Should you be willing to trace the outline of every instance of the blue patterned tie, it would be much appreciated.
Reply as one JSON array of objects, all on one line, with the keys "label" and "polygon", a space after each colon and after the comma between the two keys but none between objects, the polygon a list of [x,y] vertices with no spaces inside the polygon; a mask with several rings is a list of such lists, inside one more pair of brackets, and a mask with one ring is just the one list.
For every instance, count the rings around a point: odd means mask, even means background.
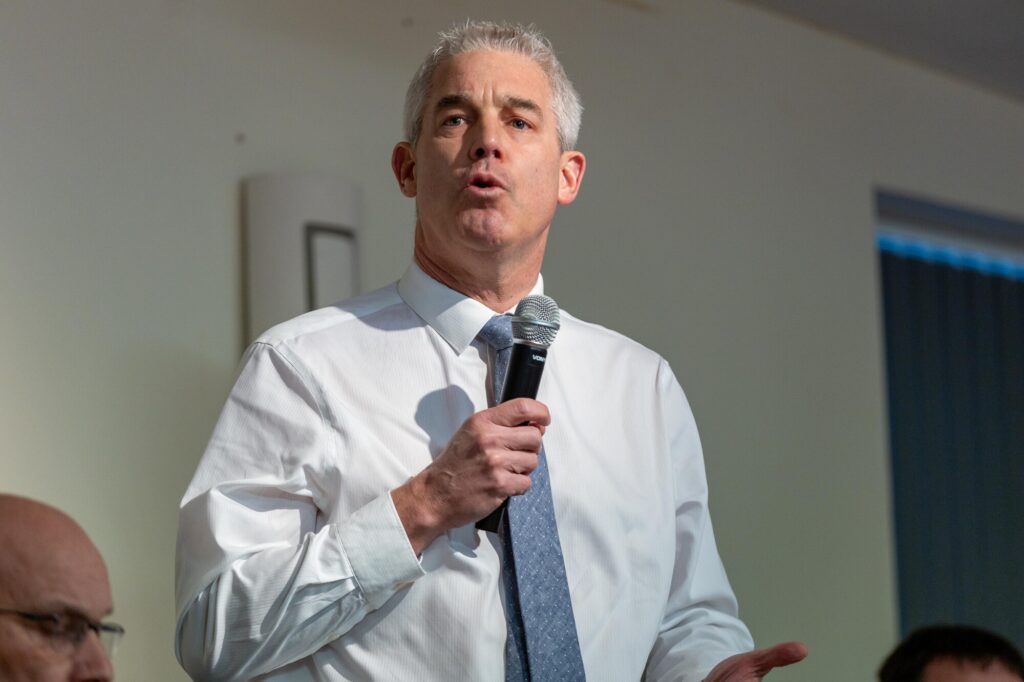
[{"label": "blue patterned tie", "polygon": [[[565,682],[586,681],[554,512],[546,457],[542,446],[537,469],[533,472],[531,489],[524,495],[511,497],[499,530],[504,546],[502,561],[502,579],[504,584],[508,633],[506,645],[506,682]],[[494,400],[499,399],[512,348],[511,318],[507,315],[492,317],[478,335],[479,339],[495,350],[495,363],[493,376]]]}]

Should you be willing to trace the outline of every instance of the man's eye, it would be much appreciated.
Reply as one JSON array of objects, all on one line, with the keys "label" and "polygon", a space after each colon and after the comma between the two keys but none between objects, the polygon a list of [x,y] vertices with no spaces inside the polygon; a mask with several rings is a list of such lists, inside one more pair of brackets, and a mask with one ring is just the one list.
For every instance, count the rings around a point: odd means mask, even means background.
[{"label": "man's eye", "polygon": [[51,636],[57,636],[62,634],[65,626],[65,622],[63,618],[55,614],[48,614],[44,616],[34,619],[40,630]]},{"label": "man's eye", "polygon": [[82,623],[77,619],[71,616],[63,614],[53,614],[37,621],[41,630],[49,636],[59,638],[75,640],[78,631],[82,629]]},{"label": "man's eye", "polygon": [[86,618],[74,615],[69,615],[66,619],[61,629],[61,636],[75,643],[81,642],[91,628],[90,623]]},{"label": "man's eye", "polygon": [[530,128],[530,124],[526,121],[522,119],[511,119],[511,125],[515,128],[519,130],[525,130]]},{"label": "man's eye", "polygon": [[444,120],[443,125],[451,127],[460,125],[465,123],[465,117],[458,115],[448,117]]}]

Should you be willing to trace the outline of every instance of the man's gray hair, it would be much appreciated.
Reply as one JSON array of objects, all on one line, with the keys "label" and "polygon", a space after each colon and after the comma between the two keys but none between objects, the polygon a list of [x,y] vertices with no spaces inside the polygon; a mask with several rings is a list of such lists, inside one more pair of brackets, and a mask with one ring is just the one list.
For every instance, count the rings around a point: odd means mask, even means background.
[{"label": "man's gray hair", "polygon": [[558,139],[562,151],[575,149],[583,114],[580,97],[557,58],[549,41],[532,25],[526,25],[468,20],[440,33],[440,42],[424,61],[411,82],[406,94],[404,117],[404,132],[407,139],[414,147],[422,131],[424,110],[434,72],[441,63],[459,54],[480,49],[510,52],[528,57],[540,66],[547,76],[552,92],[552,106],[556,120]]}]

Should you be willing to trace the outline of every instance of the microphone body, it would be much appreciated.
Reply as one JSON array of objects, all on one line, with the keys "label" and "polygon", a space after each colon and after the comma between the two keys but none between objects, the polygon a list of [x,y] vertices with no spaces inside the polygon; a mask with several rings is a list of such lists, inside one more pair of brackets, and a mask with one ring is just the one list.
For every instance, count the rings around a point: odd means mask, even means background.
[{"label": "microphone body", "polygon": [[507,372],[499,402],[501,403],[518,398],[525,398],[536,399],[542,374],[546,361],[547,349],[534,347],[525,343],[515,342],[512,348]]},{"label": "microphone body", "polygon": [[[559,327],[558,305],[548,297],[540,295],[531,295],[521,301],[513,318],[513,343],[501,393],[496,402],[501,403],[518,398],[536,399],[547,356],[547,350],[554,339]],[[496,533],[508,504],[507,498],[494,511],[476,523],[478,529]]]},{"label": "microphone body", "polygon": [[[509,363],[500,398],[497,402],[501,403],[518,398],[536,398],[547,355],[547,349],[534,347],[526,343],[515,341],[510,352]],[[508,506],[507,498],[493,511],[475,524],[478,529],[497,533],[502,518]]]}]

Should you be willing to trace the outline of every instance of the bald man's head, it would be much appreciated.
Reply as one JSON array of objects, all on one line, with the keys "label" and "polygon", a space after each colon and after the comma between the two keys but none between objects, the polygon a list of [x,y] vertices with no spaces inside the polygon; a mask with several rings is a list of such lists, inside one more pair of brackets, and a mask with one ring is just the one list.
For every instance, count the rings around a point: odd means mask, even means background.
[{"label": "bald man's head", "polygon": [[106,567],[100,554],[82,528],[64,513],[50,506],[22,497],[0,494],[0,611],[0,679],[7,681],[34,680],[45,682],[113,679],[111,664],[96,634],[90,630],[80,642],[76,643],[56,632],[50,622],[19,615],[13,612],[82,617],[95,624],[112,611],[112,599]]}]

